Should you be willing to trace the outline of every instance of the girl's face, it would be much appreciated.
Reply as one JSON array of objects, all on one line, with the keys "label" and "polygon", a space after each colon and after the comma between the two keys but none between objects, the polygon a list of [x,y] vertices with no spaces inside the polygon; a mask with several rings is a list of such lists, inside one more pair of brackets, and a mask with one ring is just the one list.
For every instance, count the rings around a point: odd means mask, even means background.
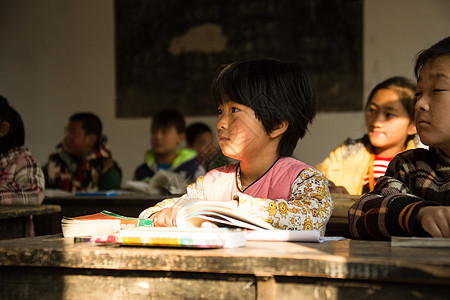
[{"label": "girl's face", "polygon": [[437,58],[431,63],[426,63],[422,68],[418,79],[416,95],[417,99],[415,107],[415,120],[418,132],[422,142],[427,145],[442,149],[450,157],[450,57],[441,56]]},{"label": "girl's face", "polygon": [[393,157],[404,149],[405,143],[408,136],[416,133],[415,127],[406,110],[402,104],[397,93],[393,90],[389,89],[380,89],[374,95],[366,111],[366,125],[370,142],[373,147],[375,154],[384,157]]},{"label": "girl's face", "polygon": [[269,138],[261,122],[255,117],[255,113],[250,107],[230,101],[218,106],[218,118],[217,131],[218,141],[224,155],[239,160],[247,160],[254,156],[262,149]]}]

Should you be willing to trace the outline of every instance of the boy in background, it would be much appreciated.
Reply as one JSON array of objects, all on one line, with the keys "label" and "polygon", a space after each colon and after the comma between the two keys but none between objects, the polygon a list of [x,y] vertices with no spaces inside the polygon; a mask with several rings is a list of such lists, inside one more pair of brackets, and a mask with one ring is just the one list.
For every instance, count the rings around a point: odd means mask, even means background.
[{"label": "boy in background", "polygon": [[422,142],[429,146],[429,150],[425,149],[414,149],[399,154],[391,161],[384,177],[379,179],[373,192],[367,194],[360,198],[349,210],[349,219],[350,231],[353,238],[362,239],[388,239],[392,236],[415,236],[450,237],[450,36],[418,54],[414,70],[417,80],[415,112],[415,122],[417,130]]},{"label": "boy in background", "polygon": [[167,109],[159,112],[153,117],[150,132],[150,137],[151,149],[146,152],[145,157],[145,162],[136,169],[134,175],[134,180],[145,181],[149,181],[156,174],[158,170],[165,170],[177,173],[183,174],[189,182],[193,182],[199,175],[204,175],[199,173],[199,165],[196,158],[196,153],[194,150],[185,148],[179,149],[179,146],[184,142],[186,129],[185,121],[183,115],[174,109]]},{"label": "boy in background", "polygon": [[206,124],[198,122],[193,124],[189,125],[186,131],[186,142],[188,147],[196,151],[197,155],[197,159],[200,165],[207,171],[226,165],[230,163],[227,157],[223,155],[220,149],[215,145],[212,130]]},{"label": "boy in background", "polygon": [[65,128],[63,140],[56,148],[56,152],[50,155],[47,164],[43,169],[46,176],[46,187],[60,189],[75,193],[77,191],[94,191],[103,190],[120,189],[121,185],[121,171],[118,165],[111,157],[111,153],[106,145],[106,139],[102,134],[102,125],[100,120],[95,114],[89,113],[76,113],[69,118],[69,121]]}]

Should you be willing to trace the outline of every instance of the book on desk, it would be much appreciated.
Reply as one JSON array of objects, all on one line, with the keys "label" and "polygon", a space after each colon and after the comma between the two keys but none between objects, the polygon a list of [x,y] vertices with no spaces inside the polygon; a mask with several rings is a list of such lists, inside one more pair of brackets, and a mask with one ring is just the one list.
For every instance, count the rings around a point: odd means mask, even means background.
[{"label": "book on desk", "polygon": [[95,214],[71,218],[63,218],[61,223],[64,237],[74,237],[81,238],[77,241],[93,241],[99,243],[113,242],[124,245],[159,246],[214,248],[223,247],[228,248],[245,246],[242,240],[263,241],[321,242],[332,240],[341,240],[343,237],[321,237],[319,230],[309,230],[305,231],[293,230],[278,230],[268,223],[247,212],[241,210],[231,201],[194,201],[185,199],[178,204],[179,208],[176,219],[177,228],[158,227],[154,228],[152,221],[148,219],[127,217],[105,211]]}]

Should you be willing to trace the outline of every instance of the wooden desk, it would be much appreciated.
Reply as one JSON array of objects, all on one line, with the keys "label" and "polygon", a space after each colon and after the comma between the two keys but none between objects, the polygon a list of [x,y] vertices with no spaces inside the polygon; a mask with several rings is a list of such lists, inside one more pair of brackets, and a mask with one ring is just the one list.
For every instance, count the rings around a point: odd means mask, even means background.
[{"label": "wooden desk", "polygon": [[[177,195],[164,195],[152,196],[135,192],[131,192],[126,194],[120,194],[116,196],[82,196],[66,195],[46,197],[43,202],[45,204],[52,204],[61,206],[61,211],[58,216],[60,221],[63,216],[72,217],[96,213],[106,210],[126,216],[137,217],[141,211],[165,199],[172,197],[177,197]],[[335,204],[335,208],[327,226],[326,235],[331,236],[342,236],[350,238],[347,212],[350,207],[360,196],[356,195],[332,194]],[[62,232],[59,222],[55,227],[55,221],[48,225],[48,219],[37,217],[34,222],[40,225],[36,227],[44,230],[45,234],[53,234]],[[36,231],[36,235],[43,235],[40,231]]]},{"label": "wooden desk", "polygon": [[450,249],[416,248],[391,248],[389,242],[362,241],[347,240],[323,243],[249,242],[246,247],[233,249],[191,249],[102,246],[94,246],[90,244],[73,244],[71,239],[65,239],[58,236],[39,237],[0,241],[0,299],[30,298],[38,294],[40,298],[63,299],[184,299],[399,299],[447,299],[450,292]]},{"label": "wooden desk", "polygon": [[348,220],[348,211],[355,201],[362,197],[359,195],[333,194],[332,193],[332,197],[334,201],[335,207],[331,217],[327,225],[326,236],[343,236],[350,239],[349,225]]},{"label": "wooden desk", "polygon": [[7,239],[25,237],[30,235],[32,231],[30,219],[30,216],[36,217],[41,216],[50,220],[49,222],[53,221],[52,216],[60,212],[61,210],[60,206],[56,205],[0,205],[0,239]]},{"label": "wooden desk", "polygon": [[103,210],[107,210],[127,216],[137,217],[141,211],[156,204],[164,199],[177,196],[160,195],[154,196],[138,193],[127,193],[114,196],[74,196],[76,195],[62,196],[46,197],[43,202],[45,204],[55,204],[61,206],[61,212],[63,216],[71,217],[95,213],[97,213]]},{"label": "wooden desk", "polygon": [[[135,192],[131,192],[129,193],[121,194],[114,196],[85,196],[65,195],[46,197],[42,203],[47,204],[58,205],[62,208],[59,214],[59,222],[56,227],[55,225],[46,223],[46,220],[42,218],[37,218],[34,222],[39,224],[41,228],[45,228],[45,231],[53,234],[62,232],[60,224],[60,221],[63,216],[72,217],[97,213],[106,210],[126,216],[137,217],[141,211],[156,204],[164,199],[178,196],[161,195],[153,196]],[[36,235],[42,235],[39,231]]]}]

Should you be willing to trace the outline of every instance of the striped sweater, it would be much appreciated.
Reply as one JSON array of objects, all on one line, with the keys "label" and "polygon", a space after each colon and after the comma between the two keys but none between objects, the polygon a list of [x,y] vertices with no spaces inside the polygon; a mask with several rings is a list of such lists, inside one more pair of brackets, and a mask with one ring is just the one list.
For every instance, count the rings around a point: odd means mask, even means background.
[{"label": "striped sweater", "polygon": [[389,165],[385,175],[379,178],[374,190],[370,193],[364,195],[349,209],[349,224],[352,237],[356,239],[374,239],[381,240],[388,239],[392,236],[430,236],[416,220],[419,209],[426,206],[450,205],[450,158],[442,150],[429,147],[430,149],[417,149],[406,151],[396,156]]}]

